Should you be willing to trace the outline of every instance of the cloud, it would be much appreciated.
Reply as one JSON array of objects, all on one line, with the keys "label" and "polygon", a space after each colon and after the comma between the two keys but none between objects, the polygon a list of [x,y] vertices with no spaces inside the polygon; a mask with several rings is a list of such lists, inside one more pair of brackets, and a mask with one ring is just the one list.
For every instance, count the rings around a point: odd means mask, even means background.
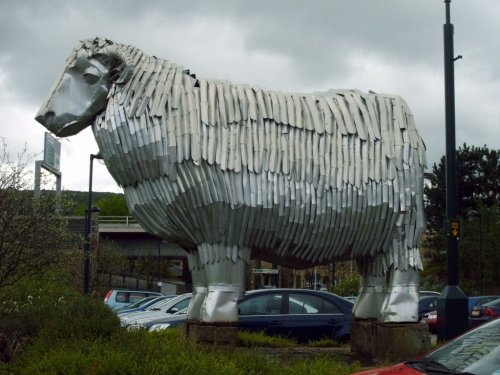
[{"label": "cloud", "polygon": [[[360,0],[286,0],[260,0],[248,1],[232,0],[138,1],[131,0],[107,1],[0,1],[0,126],[11,150],[17,149],[26,143],[32,152],[41,152],[43,145],[43,128],[32,119],[62,67],[65,59],[80,40],[100,36],[137,46],[147,53],[174,61],[202,77],[223,79],[260,86],[274,90],[303,92],[350,88],[399,94],[408,102],[428,149],[429,166],[445,153],[444,83],[443,74],[443,25],[445,21],[445,4],[435,0],[421,0],[409,3],[398,0],[379,0],[371,2]],[[500,2],[477,0],[473,2],[453,1],[451,14],[455,29],[455,55],[464,55],[455,65],[457,146],[463,143],[500,149],[499,70],[500,45],[495,35],[500,35]],[[87,190],[89,154],[98,151],[91,130],[62,142],[63,186],[69,189]],[[97,189],[119,189],[101,165],[96,165],[94,182]]]}]

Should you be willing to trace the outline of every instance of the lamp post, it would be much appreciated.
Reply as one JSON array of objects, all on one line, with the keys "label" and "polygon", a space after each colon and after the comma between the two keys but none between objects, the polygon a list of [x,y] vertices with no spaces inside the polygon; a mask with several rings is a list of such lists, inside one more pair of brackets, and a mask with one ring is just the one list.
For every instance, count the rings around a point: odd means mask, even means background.
[{"label": "lamp post", "polygon": [[480,295],[484,294],[483,293],[483,259],[482,238],[482,219],[481,214],[474,210],[469,210],[467,214],[467,218],[470,220],[474,220],[477,219],[479,223],[479,263],[480,283]]},{"label": "lamp post", "polygon": [[437,335],[439,340],[448,340],[464,332],[468,328],[467,303],[467,298],[458,285],[459,272],[458,261],[458,241],[460,237],[460,222],[457,217],[458,207],[456,176],[455,114],[454,71],[454,63],[460,56],[454,59],[453,44],[453,25],[450,21],[450,0],[444,0],[446,8],[446,22],[443,27],[444,43],[445,108],[446,133],[446,223],[448,227],[447,242],[447,254],[448,278],[447,285],[437,299],[437,312],[438,318]]},{"label": "lamp post", "polygon": [[85,220],[85,245],[84,250],[83,289],[84,294],[88,296],[89,290],[89,277],[90,255],[90,246],[91,242],[90,235],[91,224],[92,208],[91,206],[92,202],[92,189],[93,167],[93,159],[103,159],[99,152],[98,154],[90,154],[89,182],[88,201]]}]

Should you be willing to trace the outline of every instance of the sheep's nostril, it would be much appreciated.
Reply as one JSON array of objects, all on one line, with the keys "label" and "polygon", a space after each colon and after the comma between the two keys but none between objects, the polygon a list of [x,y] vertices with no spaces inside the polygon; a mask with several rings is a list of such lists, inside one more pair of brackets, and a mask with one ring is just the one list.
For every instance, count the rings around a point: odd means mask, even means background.
[{"label": "sheep's nostril", "polygon": [[35,118],[36,122],[37,121],[43,125],[50,125],[54,118],[55,117],[55,113],[52,111],[46,111],[48,112],[39,113]]}]

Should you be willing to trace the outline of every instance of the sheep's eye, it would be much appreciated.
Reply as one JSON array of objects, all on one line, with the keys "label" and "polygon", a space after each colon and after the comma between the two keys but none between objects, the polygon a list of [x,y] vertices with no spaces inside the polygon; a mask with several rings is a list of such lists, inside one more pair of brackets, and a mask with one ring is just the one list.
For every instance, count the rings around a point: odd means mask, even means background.
[{"label": "sheep's eye", "polygon": [[83,73],[83,77],[86,83],[90,84],[94,84],[99,81],[100,77],[98,70],[94,67],[90,67]]}]

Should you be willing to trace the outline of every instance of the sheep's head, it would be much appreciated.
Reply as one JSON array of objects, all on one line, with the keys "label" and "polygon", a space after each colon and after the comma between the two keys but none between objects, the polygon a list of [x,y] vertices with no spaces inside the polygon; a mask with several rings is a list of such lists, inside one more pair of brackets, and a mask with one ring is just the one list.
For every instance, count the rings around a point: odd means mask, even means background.
[{"label": "sheep's head", "polygon": [[101,38],[97,38],[93,40],[82,42],[81,46],[73,52],[71,56],[67,59],[65,69],[61,75],[55,82],[51,91],[37,114],[35,119],[56,135],[62,137],[74,135],[93,123],[96,117],[106,106],[108,93],[113,83],[124,84],[130,77],[133,71],[133,61],[123,47]]}]

